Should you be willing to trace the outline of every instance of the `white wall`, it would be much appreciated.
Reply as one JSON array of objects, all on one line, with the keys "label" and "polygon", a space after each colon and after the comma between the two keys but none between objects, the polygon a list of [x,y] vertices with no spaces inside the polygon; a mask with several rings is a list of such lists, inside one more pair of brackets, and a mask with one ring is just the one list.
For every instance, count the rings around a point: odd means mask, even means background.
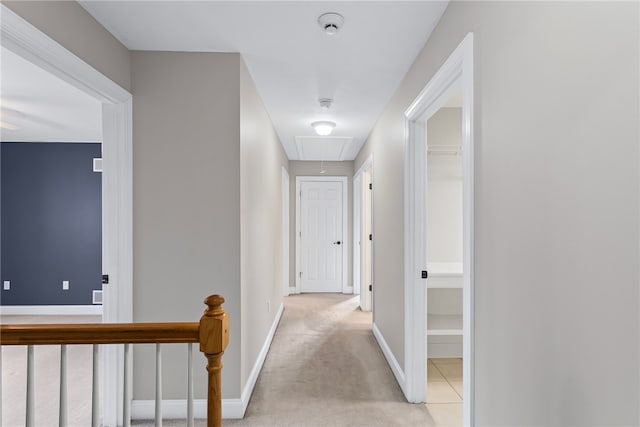
[{"label": "white wall", "polygon": [[[462,262],[462,157],[458,155],[436,153],[428,153],[427,160],[427,258],[429,262]],[[442,108],[427,121],[427,141],[429,147],[459,147],[461,143],[461,108]]]},{"label": "white wall", "polygon": [[347,201],[348,205],[347,210],[347,238],[346,242],[347,246],[347,286],[353,286],[353,275],[352,271],[353,265],[353,251],[352,247],[353,235],[352,227],[353,225],[353,185],[354,165],[354,161],[327,161],[323,162],[323,167],[326,173],[321,175],[320,170],[321,162],[317,161],[299,161],[291,160],[289,163],[290,187],[290,241],[289,245],[290,251],[290,286],[295,286],[296,280],[296,264],[295,260],[296,248],[296,177],[299,176],[347,176]]},{"label": "white wall", "polygon": [[402,223],[403,213],[403,112],[468,32],[475,34],[475,217],[476,221],[475,316],[476,424],[480,426],[553,425],[639,425],[639,411],[639,241],[639,62],[640,40],[638,3],[452,2],[381,116],[356,161],[356,168],[373,152],[376,159],[376,195],[374,203],[376,322],[397,360],[404,363]]},{"label": "white wall", "polygon": [[241,384],[244,388],[282,300],[281,272],[282,242],[281,222],[282,214],[281,169],[288,166],[288,160],[250,75],[242,59],[240,63],[240,168],[241,194],[241,281],[242,319]]},{"label": "white wall", "polygon": [[[221,294],[226,300],[224,306],[230,317],[230,341],[224,357],[223,382],[223,398],[240,397],[241,347],[241,279],[240,116],[240,56],[236,54],[159,52],[132,52],[133,132],[133,257],[134,261],[133,314],[135,322],[174,321],[198,321],[205,307],[202,302],[209,294]],[[185,399],[186,346],[167,346],[165,355],[164,399]],[[143,350],[136,347],[134,362],[134,399],[152,399],[154,386],[152,349]],[[196,398],[206,397],[206,375],[196,375]],[[196,357],[195,361],[203,366],[204,358]]]}]

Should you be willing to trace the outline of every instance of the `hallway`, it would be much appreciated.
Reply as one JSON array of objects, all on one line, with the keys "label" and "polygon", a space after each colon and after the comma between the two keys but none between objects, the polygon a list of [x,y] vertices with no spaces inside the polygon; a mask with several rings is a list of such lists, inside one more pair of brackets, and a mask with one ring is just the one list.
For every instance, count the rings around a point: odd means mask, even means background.
[{"label": "hallway", "polygon": [[[371,313],[363,313],[358,308],[358,297],[339,294],[303,294],[284,298],[285,310],[243,420],[223,420],[223,426],[246,427],[315,426],[417,426],[426,427],[435,425],[424,404],[407,403],[371,332]],[[164,426],[184,426],[184,420],[174,422],[165,421]],[[134,423],[138,425],[152,426],[148,424]],[[205,426],[201,421],[195,425]]]},{"label": "hallway", "polygon": [[434,424],[424,405],[413,405],[407,403],[371,332],[371,314],[361,312],[358,308],[358,297],[336,294],[306,294],[284,298],[285,310],[249,405],[244,420],[233,421],[225,420],[223,424],[230,426],[427,426]]}]

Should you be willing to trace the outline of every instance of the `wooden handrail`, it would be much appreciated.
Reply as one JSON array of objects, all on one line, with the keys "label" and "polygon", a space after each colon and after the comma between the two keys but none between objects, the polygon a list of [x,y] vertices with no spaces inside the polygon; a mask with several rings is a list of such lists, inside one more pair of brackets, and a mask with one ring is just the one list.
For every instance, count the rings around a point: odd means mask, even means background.
[{"label": "wooden handrail", "polygon": [[221,382],[222,356],[228,344],[229,337],[228,316],[222,307],[225,299],[217,294],[206,298],[204,302],[208,306],[198,323],[128,323],[106,324],[42,324],[0,325],[0,345],[47,345],[76,344],[132,344],[155,343],[198,343],[207,360],[208,388],[207,427],[221,427]]},{"label": "wooden handrail", "polygon": [[113,344],[136,343],[199,343],[199,323],[135,323],[119,324],[34,324],[0,325],[0,345],[40,345],[63,344]]}]

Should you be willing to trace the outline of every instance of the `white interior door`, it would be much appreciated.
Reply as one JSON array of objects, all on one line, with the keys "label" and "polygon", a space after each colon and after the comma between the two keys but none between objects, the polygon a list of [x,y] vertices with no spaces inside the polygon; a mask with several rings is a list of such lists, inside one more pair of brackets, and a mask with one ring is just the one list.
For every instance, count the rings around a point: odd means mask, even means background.
[{"label": "white interior door", "polygon": [[343,262],[343,209],[343,187],[341,182],[331,181],[301,181],[300,186],[300,222],[299,226],[300,258],[300,264],[299,275],[301,292],[342,292]]}]

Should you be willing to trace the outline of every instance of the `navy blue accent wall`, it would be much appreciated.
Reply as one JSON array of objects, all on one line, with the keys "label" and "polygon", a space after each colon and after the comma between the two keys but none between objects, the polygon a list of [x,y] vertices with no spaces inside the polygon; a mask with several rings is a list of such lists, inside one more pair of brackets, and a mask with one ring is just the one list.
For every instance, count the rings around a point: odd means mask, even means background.
[{"label": "navy blue accent wall", "polygon": [[[101,157],[101,145],[96,143],[14,143],[2,142],[0,155],[1,173],[0,183],[1,189],[1,235],[0,262],[2,281],[11,280],[11,290],[0,290],[1,305],[92,305],[92,290],[101,288],[101,238],[102,234],[101,201],[101,173],[93,172],[92,159]],[[62,283],[65,279],[70,282],[69,290],[63,290]]]}]

